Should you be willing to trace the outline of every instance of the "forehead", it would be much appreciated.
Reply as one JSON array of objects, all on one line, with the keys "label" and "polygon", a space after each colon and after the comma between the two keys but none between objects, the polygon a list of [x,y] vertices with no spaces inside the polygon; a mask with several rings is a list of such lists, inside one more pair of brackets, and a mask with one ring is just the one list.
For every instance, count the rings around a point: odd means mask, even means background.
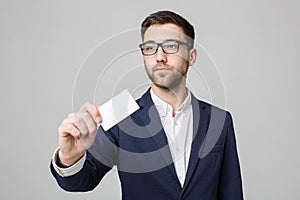
[{"label": "forehead", "polygon": [[150,26],[146,31],[144,35],[144,42],[150,41],[161,42],[171,39],[183,41],[185,41],[185,35],[181,27],[178,26],[174,24],[172,24],[168,23],[170,24],[154,25]]}]

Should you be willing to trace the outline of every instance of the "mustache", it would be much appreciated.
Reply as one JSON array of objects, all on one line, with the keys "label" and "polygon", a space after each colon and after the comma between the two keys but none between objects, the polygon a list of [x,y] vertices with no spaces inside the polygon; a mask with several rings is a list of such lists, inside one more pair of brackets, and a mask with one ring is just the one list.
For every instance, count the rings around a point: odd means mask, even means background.
[{"label": "mustache", "polygon": [[155,64],[157,65],[153,65],[153,70],[156,71],[154,70],[165,69],[172,69],[172,67],[168,65],[162,64]]}]

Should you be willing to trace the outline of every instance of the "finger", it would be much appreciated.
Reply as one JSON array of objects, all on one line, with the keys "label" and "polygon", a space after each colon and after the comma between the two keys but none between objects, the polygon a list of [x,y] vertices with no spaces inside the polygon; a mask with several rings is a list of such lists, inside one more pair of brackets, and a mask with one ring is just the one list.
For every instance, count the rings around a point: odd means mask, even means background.
[{"label": "finger", "polygon": [[[83,119],[85,114],[83,113],[73,113],[69,115],[68,114],[68,118],[64,120],[64,123],[68,124],[70,123],[74,125],[84,137],[86,135],[90,132],[89,131],[88,125],[87,125],[85,120]],[[92,121],[91,118],[90,121]]]},{"label": "finger", "polygon": [[102,118],[100,113],[98,109],[98,106],[95,105],[90,103],[91,102],[86,102],[81,109],[83,111],[85,111],[89,113],[96,123],[100,123],[102,122]]},{"label": "finger", "polygon": [[79,112],[88,112],[96,123],[100,123],[102,122],[102,118],[97,106],[89,102],[87,102],[80,108]]},{"label": "finger", "polygon": [[93,135],[97,130],[97,125],[95,121],[94,123],[94,121],[88,112],[80,112],[82,113],[78,113],[77,116],[79,119],[83,121],[85,125],[88,130],[88,133]]},{"label": "finger", "polygon": [[62,124],[59,128],[58,132],[62,135],[60,136],[65,136],[62,134],[70,135],[74,137],[75,138],[79,138],[80,136],[80,132],[77,128],[76,126],[71,123],[66,124],[68,123],[64,124]]}]

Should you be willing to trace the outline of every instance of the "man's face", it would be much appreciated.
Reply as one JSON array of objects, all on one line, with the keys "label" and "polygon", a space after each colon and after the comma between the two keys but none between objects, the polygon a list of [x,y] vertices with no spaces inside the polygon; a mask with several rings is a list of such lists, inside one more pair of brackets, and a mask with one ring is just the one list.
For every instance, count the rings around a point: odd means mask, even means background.
[{"label": "man's face", "polygon": [[[161,47],[159,47],[157,53],[153,55],[147,56],[143,56],[146,71],[149,77],[154,84],[159,87],[164,88],[173,89],[180,84],[185,84],[185,81],[189,65],[192,65],[194,62],[190,55],[195,49],[190,50],[190,48],[186,45],[179,45],[179,49],[177,53],[172,54],[168,54],[163,51]],[[154,25],[148,28],[144,35],[144,43],[151,41],[153,42],[160,43],[170,40],[174,40],[183,42],[187,42],[186,37],[181,28],[176,25],[172,24],[165,24],[161,25]]]}]

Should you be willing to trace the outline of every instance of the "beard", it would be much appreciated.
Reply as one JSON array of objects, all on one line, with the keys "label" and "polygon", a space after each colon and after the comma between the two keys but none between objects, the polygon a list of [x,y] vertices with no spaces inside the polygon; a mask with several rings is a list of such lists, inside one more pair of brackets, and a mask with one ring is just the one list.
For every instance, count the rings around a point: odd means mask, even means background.
[{"label": "beard", "polygon": [[[164,65],[157,65],[155,66],[146,66],[146,68],[147,74],[149,78],[153,83],[155,85],[160,88],[165,89],[173,89],[177,87],[182,81],[182,80],[186,78],[187,71],[187,67],[184,67],[183,70],[179,71],[172,67]],[[164,70],[156,70],[159,68],[164,68]]]}]

